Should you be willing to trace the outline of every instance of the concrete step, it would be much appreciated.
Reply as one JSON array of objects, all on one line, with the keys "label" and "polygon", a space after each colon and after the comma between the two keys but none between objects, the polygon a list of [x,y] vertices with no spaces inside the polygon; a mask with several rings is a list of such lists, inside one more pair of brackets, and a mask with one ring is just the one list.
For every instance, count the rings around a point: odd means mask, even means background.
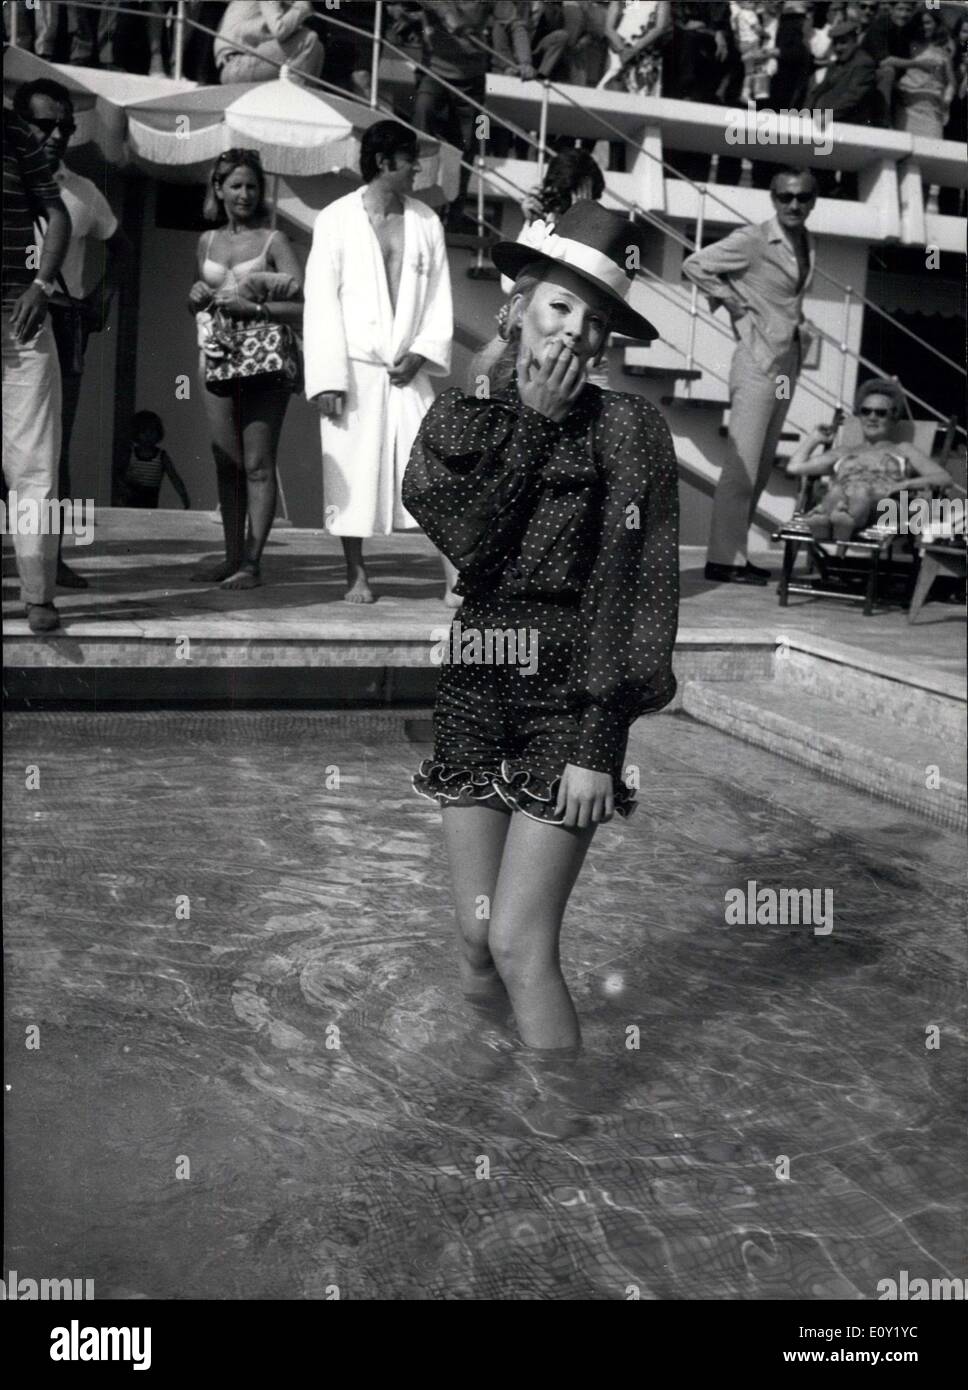
[{"label": "concrete step", "polygon": [[968,791],[965,784],[963,751],[957,743],[932,729],[918,730],[868,715],[865,704],[853,708],[776,681],[720,682],[687,681],[681,707],[693,718],[821,773],[828,777],[904,807],[938,823],[963,829],[968,823]]},{"label": "concrete step", "polygon": [[886,721],[905,730],[929,730],[937,739],[963,752],[968,736],[968,722],[964,686],[938,677],[928,668],[892,659],[889,669],[860,650],[850,649],[849,660],[820,659],[816,653],[785,641],[781,633],[774,668],[775,689],[800,692],[858,711],[882,725]]}]

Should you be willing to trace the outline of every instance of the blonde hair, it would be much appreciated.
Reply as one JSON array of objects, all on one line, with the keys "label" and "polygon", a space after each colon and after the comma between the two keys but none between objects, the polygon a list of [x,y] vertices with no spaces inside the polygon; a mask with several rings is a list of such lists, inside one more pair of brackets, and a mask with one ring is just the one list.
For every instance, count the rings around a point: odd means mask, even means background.
[{"label": "blonde hair", "polygon": [[554,265],[544,261],[530,261],[518,272],[501,314],[508,322],[506,337],[500,331],[474,355],[468,369],[468,393],[476,395],[483,379],[488,383],[488,395],[503,390],[516,378],[518,354],[521,336],[521,322],[510,324],[510,308],[517,295],[522,297],[522,313],[529,305],[537,288],[554,269]]},{"label": "blonde hair", "polygon": [[[517,357],[521,334],[521,325],[508,325],[506,336],[499,331],[472,358],[469,369],[469,391],[475,395],[483,377],[488,383],[489,394],[504,389],[515,378]],[[536,289],[543,279],[546,268],[543,262],[530,262],[516,276],[502,312],[502,316],[508,313],[515,296],[523,295],[523,308],[527,307]]]},{"label": "blonde hair", "polygon": [[224,225],[228,220],[220,194],[223,181],[238,168],[248,168],[254,175],[259,185],[259,206],[252,221],[264,220],[269,217],[270,210],[266,201],[266,177],[258,150],[236,147],[223,152],[215,162],[211,171],[203,207],[203,216],[205,220],[218,226]]}]

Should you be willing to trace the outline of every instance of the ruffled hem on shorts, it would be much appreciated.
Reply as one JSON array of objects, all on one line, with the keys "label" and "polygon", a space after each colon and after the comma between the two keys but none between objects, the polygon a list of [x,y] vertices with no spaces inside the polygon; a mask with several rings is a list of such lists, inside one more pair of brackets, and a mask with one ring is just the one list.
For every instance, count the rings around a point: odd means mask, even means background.
[{"label": "ruffled hem on shorts", "polygon": [[[533,819],[560,824],[563,818],[554,815],[561,778],[561,774],[550,780],[540,776],[528,768],[503,759],[497,771],[454,768],[429,758],[422,761],[412,779],[412,786],[417,793],[443,805],[469,797],[473,801],[485,802],[497,796],[509,809],[519,811]],[[615,814],[626,819],[636,807],[635,793],[623,782],[619,780],[614,786]]]}]

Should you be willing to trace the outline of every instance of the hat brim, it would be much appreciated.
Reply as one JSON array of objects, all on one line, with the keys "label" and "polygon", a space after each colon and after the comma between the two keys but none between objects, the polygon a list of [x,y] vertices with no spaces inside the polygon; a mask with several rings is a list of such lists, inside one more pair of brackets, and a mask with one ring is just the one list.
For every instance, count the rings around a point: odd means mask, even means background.
[{"label": "hat brim", "polygon": [[499,271],[513,279],[528,265],[538,262],[554,267],[565,268],[584,279],[609,301],[612,307],[608,331],[649,342],[659,337],[659,332],[650,321],[633,308],[605,283],[587,273],[516,241],[506,241],[497,242],[491,251],[491,258]]}]

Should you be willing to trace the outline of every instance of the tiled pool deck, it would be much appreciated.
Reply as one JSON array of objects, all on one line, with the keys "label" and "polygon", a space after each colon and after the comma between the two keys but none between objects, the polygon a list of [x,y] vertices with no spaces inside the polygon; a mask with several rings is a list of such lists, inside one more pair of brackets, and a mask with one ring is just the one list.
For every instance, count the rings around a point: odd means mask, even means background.
[{"label": "tiled pool deck", "polygon": [[[166,663],[184,672],[187,666],[170,655],[176,637],[187,634],[196,645],[192,660],[207,666],[401,664],[392,643],[427,643],[427,632],[451,616],[441,601],[443,586],[439,560],[425,536],[400,533],[365,543],[378,603],[363,608],[343,603],[344,569],[338,540],[318,532],[281,528],[273,532],[264,560],[265,588],[239,594],[190,583],[188,575],[203,557],[218,555],[221,528],[205,513],[99,510],[92,546],[68,547],[64,555],[92,581],[89,591],[57,591],[65,629],[57,638],[30,639],[19,602],[12,552],[4,550],[4,663],[82,668]],[[764,640],[790,630],[842,642],[883,660],[900,659],[926,669],[961,677],[966,672],[965,607],[929,602],[913,626],[900,608],[886,609],[866,619],[858,605],[805,599],[779,609],[775,583],[764,589],[708,584],[702,575],[703,551],[682,550],[681,636],[717,634],[723,641],[758,634]],[[779,571],[777,554],[754,556]],[[424,660],[410,652],[410,665]]]}]

